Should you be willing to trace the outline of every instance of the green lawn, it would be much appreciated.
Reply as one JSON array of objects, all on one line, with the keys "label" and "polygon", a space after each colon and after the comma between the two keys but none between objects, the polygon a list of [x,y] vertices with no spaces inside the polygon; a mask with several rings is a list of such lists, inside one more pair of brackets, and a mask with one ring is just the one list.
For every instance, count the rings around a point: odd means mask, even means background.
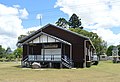
[{"label": "green lawn", "polygon": [[19,63],[11,62],[0,62],[0,82],[120,82],[119,80],[120,78],[120,66],[119,62],[118,64],[113,64],[113,63],[109,61],[104,61],[106,62],[100,62],[98,66],[92,66],[91,68],[75,69],[39,69],[39,70],[27,68],[20,68],[20,64]]}]

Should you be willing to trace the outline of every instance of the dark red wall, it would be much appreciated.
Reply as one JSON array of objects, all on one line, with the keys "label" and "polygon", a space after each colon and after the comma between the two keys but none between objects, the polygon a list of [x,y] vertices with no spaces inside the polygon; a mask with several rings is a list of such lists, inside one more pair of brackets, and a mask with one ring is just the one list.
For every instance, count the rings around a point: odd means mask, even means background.
[{"label": "dark red wall", "polygon": [[[53,25],[49,25],[46,27],[42,28],[42,31],[41,29],[37,31],[33,34],[27,38],[19,42],[21,43],[35,35],[41,32],[41,31],[53,36],[54,36],[61,39],[66,41],[72,44],[72,59],[74,63],[74,66],[77,67],[83,67],[84,59],[84,53],[85,55],[84,48],[84,41],[89,39],[82,36],[80,36],[76,34],[66,30],[60,28]],[[37,46],[32,49],[36,52],[33,54],[36,54],[41,53],[41,52],[38,46]],[[70,51],[68,49],[71,47],[69,46],[64,44],[66,52],[65,54],[70,54]],[[22,47],[24,48],[23,53],[24,51],[23,55],[24,57],[27,53],[27,49],[26,51],[27,46],[25,45]],[[89,45],[88,43],[87,46]],[[64,51],[63,49],[62,51]]]},{"label": "dark red wall", "polygon": [[42,30],[44,32],[59,38],[68,42],[72,44],[72,56],[73,60],[75,63],[76,67],[82,67],[83,66],[84,58],[84,42],[85,38],[79,36],[73,33],[69,32],[65,30],[64,30],[51,26],[48,27]]},{"label": "dark red wall", "polygon": [[22,58],[24,61],[25,56],[29,55],[27,53],[27,45],[23,45],[23,54]]}]

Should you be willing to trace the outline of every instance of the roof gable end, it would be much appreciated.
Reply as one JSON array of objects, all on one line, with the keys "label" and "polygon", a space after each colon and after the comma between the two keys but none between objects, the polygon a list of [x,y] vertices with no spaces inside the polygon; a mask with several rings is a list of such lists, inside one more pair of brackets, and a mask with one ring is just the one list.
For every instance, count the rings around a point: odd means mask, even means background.
[{"label": "roof gable end", "polygon": [[18,43],[21,43],[25,41],[35,35],[41,32],[43,32],[41,31],[51,26],[55,28],[57,28],[65,31],[71,33],[75,35],[86,39],[89,40],[89,38],[80,34],[76,33],[66,29],[50,24],[49,24],[45,25],[45,26],[41,28],[29,35],[22,39],[23,40],[18,41]]}]

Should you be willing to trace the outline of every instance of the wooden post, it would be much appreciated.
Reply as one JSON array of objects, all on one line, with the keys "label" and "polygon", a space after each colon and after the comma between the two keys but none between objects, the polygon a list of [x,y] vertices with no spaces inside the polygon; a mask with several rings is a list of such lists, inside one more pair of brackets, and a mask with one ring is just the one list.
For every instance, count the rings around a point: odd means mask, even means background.
[{"label": "wooden post", "polygon": [[89,44],[89,53],[88,51],[89,55],[89,61],[91,61],[91,46]]},{"label": "wooden post", "polygon": [[70,60],[72,60],[72,43],[70,46]]},{"label": "wooden post", "polygon": [[27,43],[27,55],[29,55],[29,45]]},{"label": "wooden post", "polygon": [[62,50],[63,47],[61,42],[61,57],[62,59],[63,51],[62,53],[63,48]]},{"label": "wooden post", "polygon": [[49,67],[52,68],[52,64],[53,63],[49,62]]},{"label": "wooden post", "polygon": [[84,67],[86,67],[86,54],[87,56],[86,49],[86,41],[88,40],[84,40]]},{"label": "wooden post", "polygon": [[42,43],[43,45],[43,63],[45,59],[45,54],[44,43]]},{"label": "wooden post", "polygon": [[60,62],[60,68],[62,68],[62,62]]}]

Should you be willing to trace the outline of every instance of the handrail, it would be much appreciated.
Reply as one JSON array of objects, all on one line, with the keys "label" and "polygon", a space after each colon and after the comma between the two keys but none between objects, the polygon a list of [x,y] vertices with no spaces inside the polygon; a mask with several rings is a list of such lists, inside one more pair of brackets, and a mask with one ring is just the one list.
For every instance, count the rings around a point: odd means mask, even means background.
[{"label": "handrail", "polygon": [[63,59],[68,62],[71,63],[72,63],[72,60],[68,57],[65,55],[63,55],[62,59]]},{"label": "handrail", "polygon": [[27,64],[28,63],[26,63],[28,59],[28,55],[26,55],[23,59],[22,57],[21,64],[24,68],[25,65],[26,68]]},{"label": "handrail", "polygon": [[66,60],[63,58],[62,59],[62,60],[69,64],[70,62]]},{"label": "handrail", "polygon": [[[70,68],[72,68],[73,62],[72,64],[72,60],[70,60],[65,54],[61,59],[63,64],[67,67]],[[64,58],[63,59],[63,57],[64,57]]]},{"label": "handrail", "polygon": [[24,62],[28,60],[28,55],[26,55],[22,60],[22,62]]},{"label": "handrail", "polygon": [[24,60],[29,57],[27,56],[29,55],[27,55],[23,58],[21,59]]}]

